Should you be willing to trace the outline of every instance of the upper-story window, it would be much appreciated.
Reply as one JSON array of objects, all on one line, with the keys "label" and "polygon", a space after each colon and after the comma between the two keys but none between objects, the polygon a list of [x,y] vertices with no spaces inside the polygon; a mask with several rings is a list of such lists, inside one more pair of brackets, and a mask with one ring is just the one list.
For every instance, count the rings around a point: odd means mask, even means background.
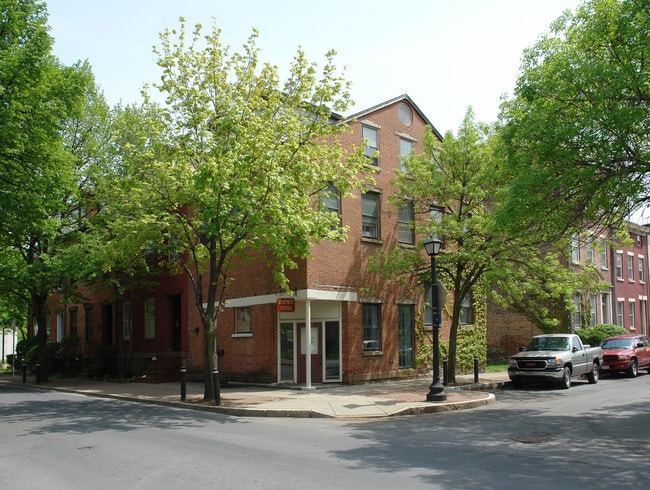
[{"label": "upper-story window", "polygon": [[634,271],[633,256],[632,254],[628,254],[627,261],[628,277],[628,281],[633,282],[634,280]]},{"label": "upper-story window", "polygon": [[408,202],[399,207],[398,212],[398,242],[404,244],[414,244],[415,242],[413,220],[414,222],[414,210],[412,202]]},{"label": "upper-story window", "polygon": [[399,139],[400,167],[400,170],[404,172],[407,170],[404,163],[412,153],[415,147],[415,141],[401,137]]},{"label": "upper-story window", "polygon": [[146,339],[155,338],[155,298],[148,298],[144,300],[145,314],[145,327],[144,336]]},{"label": "upper-story window", "polygon": [[601,248],[601,268],[604,269],[608,269],[608,249],[606,241],[603,239],[600,244]]},{"label": "upper-story window", "polygon": [[329,185],[320,195],[320,200],[323,210],[329,213],[335,213],[339,218],[339,223],[340,225],[341,208],[341,204],[340,193],[337,188],[333,185]]},{"label": "upper-story window", "polygon": [[644,257],[640,256],[638,258],[638,264],[639,282],[644,283],[645,283],[645,274]]},{"label": "upper-story window", "polygon": [[362,125],[362,137],[366,146],[365,147],[365,154],[370,160],[372,165],[377,166],[379,162],[378,159],[379,144],[378,141],[378,129],[370,126]]},{"label": "upper-story window", "polygon": [[370,191],[362,193],[362,236],[366,238],[379,239],[379,193]]},{"label": "upper-story window", "polygon": [[623,280],[623,259],[622,252],[618,251],[616,253],[616,278],[619,280]]},{"label": "upper-story window", "polygon": [[580,260],[579,239],[577,235],[573,235],[571,239],[571,258],[573,263],[579,263]]},{"label": "upper-story window", "polygon": [[594,265],[595,267],[596,263],[596,252],[594,246],[593,239],[593,235],[592,237],[591,235],[587,237],[586,242],[587,258],[590,264]]}]

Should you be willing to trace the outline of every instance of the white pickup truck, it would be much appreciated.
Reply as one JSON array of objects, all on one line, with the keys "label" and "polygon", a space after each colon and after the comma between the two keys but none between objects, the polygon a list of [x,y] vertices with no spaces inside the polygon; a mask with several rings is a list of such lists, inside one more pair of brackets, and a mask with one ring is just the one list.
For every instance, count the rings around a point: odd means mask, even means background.
[{"label": "white pickup truck", "polygon": [[532,337],[525,349],[510,358],[508,372],[509,377],[514,387],[519,387],[525,383],[545,382],[559,384],[560,388],[569,389],[572,377],[584,376],[592,384],[597,383],[602,362],[602,348],[583,345],[579,336],[572,334],[549,334]]}]

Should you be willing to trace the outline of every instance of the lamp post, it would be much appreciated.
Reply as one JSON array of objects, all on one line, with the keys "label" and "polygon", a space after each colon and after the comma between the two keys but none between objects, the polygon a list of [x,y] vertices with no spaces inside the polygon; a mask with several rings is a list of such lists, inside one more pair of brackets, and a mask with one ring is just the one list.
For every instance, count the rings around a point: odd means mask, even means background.
[{"label": "lamp post", "polygon": [[439,338],[439,333],[441,318],[441,307],[436,272],[436,257],[440,251],[442,241],[436,238],[432,238],[425,241],[423,244],[427,253],[431,259],[431,301],[432,317],[433,339],[433,381],[429,388],[429,392],[426,397],[427,401],[445,401],[448,397],[444,392],[444,387],[440,378],[440,361]]}]

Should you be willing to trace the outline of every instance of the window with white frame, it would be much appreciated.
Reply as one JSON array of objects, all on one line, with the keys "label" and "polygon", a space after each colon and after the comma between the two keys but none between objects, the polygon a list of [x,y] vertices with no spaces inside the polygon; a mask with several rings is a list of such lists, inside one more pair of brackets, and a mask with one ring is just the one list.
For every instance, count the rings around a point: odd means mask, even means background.
[{"label": "window with white frame", "polygon": [[634,271],[633,254],[628,254],[627,259],[628,279],[628,281],[633,282],[634,280]]},{"label": "window with white frame", "polygon": [[616,324],[622,327],[624,327],[624,301],[622,300],[618,300],[617,303],[617,322]]},{"label": "window with white frame", "polygon": [[635,327],[635,301],[633,300],[629,300],[629,305],[628,303],[629,311],[629,329],[634,331]]},{"label": "window with white frame", "polygon": [[148,339],[155,337],[155,298],[148,298],[144,300],[145,312],[145,325],[144,337]]},{"label": "window with white frame", "polygon": [[593,236],[589,235],[586,240],[586,242],[587,258],[589,263],[595,266],[596,264],[596,251],[594,247],[594,243]]},{"label": "window with white frame", "polygon": [[590,294],[590,326],[593,326],[597,324],[597,310],[598,312],[597,303],[597,295],[595,294]]},{"label": "window with white frame", "polygon": [[404,244],[415,244],[414,228],[413,224],[414,218],[414,210],[412,202],[407,202],[398,208],[398,242]]},{"label": "window with white frame", "polygon": [[639,282],[641,283],[645,283],[645,261],[643,256],[638,256],[638,268]]},{"label": "window with white frame", "polygon": [[[442,225],[443,215],[443,210],[438,207],[431,206],[429,210],[429,219],[432,225],[432,228],[436,227],[440,227]],[[441,248],[444,249],[444,241],[443,239],[435,234],[431,234],[433,235],[429,238],[440,238],[443,242]]]},{"label": "window with white frame", "polygon": [[582,305],[581,296],[577,293],[574,297],[574,310],[572,316],[572,324],[574,328],[582,328]]},{"label": "window with white frame", "polygon": [[123,304],[122,309],[122,334],[123,340],[130,340],[132,333],[132,313],[131,304],[132,303],[128,302]]},{"label": "window with white frame", "polygon": [[607,243],[605,239],[601,239],[600,245],[601,249],[601,268],[604,269],[608,269],[608,248]]},{"label": "window with white frame", "polygon": [[364,141],[365,147],[365,155],[370,161],[372,165],[378,166],[378,153],[379,149],[378,140],[378,129],[370,126],[362,125],[362,137]]},{"label": "window with white frame", "polygon": [[601,293],[601,323],[605,324],[608,323],[612,323],[611,312],[611,293]]},{"label": "window with white frame", "polygon": [[623,257],[622,252],[618,251],[616,253],[616,276],[617,280],[623,280]]},{"label": "window with white frame", "polygon": [[252,332],[251,327],[251,312],[250,307],[242,307],[238,308],[235,308],[235,334],[249,334]]},{"label": "window with white frame", "polygon": [[367,191],[362,194],[362,236],[366,238],[377,239],[380,237],[379,230],[379,193]]},{"label": "window with white frame", "polygon": [[400,170],[404,172],[407,170],[404,163],[408,158],[411,154],[415,147],[415,141],[401,137],[399,139],[400,169]]},{"label": "window with white frame", "polygon": [[579,247],[580,247],[579,239],[577,235],[573,235],[571,239],[571,258],[573,263],[579,263],[580,259],[580,251]]}]

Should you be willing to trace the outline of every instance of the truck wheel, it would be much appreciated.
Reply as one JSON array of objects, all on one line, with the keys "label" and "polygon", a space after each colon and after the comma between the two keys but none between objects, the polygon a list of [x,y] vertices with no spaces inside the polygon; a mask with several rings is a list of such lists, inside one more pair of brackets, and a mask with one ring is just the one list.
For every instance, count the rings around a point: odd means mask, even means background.
[{"label": "truck wheel", "polygon": [[564,367],[563,376],[560,385],[561,389],[569,389],[571,385],[571,369],[567,366]]},{"label": "truck wheel", "polygon": [[598,382],[599,378],[599,368],[598,364],[594,363],[591,372],[587,374],[587,379],[590,384],[594,384]]},{"label": "truck wheel", "polygon": [[627,376],[631,378],[633,378],[637,376],[638,372],[638,365],[636,360],[632,359],[630,362],[630,365],[626,372]]}]

